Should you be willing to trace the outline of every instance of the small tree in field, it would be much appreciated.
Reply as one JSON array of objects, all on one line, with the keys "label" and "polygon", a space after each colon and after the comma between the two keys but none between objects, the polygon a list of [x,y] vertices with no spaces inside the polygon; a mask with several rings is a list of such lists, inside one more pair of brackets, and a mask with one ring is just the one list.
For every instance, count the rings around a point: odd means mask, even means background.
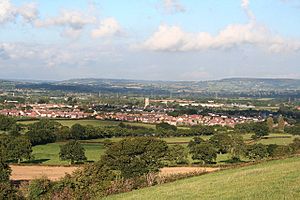
[{"label": "small tree in field", "polygon": [[60,151],[59,156],[61,160],[69,160],[70,162],[70,164],[74,164],[74,162],[83,161],[87,160],[86,156],[85,155],[85,150],[78,141],[71,141],[66,144],[60,147]]},{"label": "small tree in field", "polygon": [[274,121],[272,117],[268,117],[267,120],[267,125],[270,133],[272,133],[274,128]]},{"label": "small tree in field", "polygon": [[213,145],[208,142],[203,142],[199,144],[198,144],[191,148],[190,147],[190,152],[193,160],[199,160],[206,164],[212,163],[212,162],[216,160],[217,156],[217,151],[214,147]]},{"label": "small tree in field", "polygon": [[255,137],[257,138],[261,138],[261,137],[269,135],[269,129],[267,125],[267,123],[263,122],[257,122],[259,123],[255,123],[253,127],[253,132],[255,133]]},{"label": "small tree in field", "polygon": [[284,132],[285,122],[283,117],[281,116],[279,116],[278,121],[278,128],[279,132]]}]

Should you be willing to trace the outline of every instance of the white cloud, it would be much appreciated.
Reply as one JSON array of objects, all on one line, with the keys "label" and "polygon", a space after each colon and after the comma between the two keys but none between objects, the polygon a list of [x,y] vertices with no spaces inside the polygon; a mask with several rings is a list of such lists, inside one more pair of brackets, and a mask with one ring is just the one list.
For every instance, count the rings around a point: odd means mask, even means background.
[{"label": "white cloud", "polygon": [[186,32],[179,26],[160,25],[157,31],[152,34],[140,47],[151,50],[158,51],[196,51],[210,49],[225,49],[243,45],[251,45],[263,48],[273,52],[290,51],[295,51],[300,50],[300,41],[298,40],[287,39],[272,33],[267,27],[260,25],[255,21],[255,17],[249,7],[249,0],[242,0],[241,6],[245,11],[249,18],[249,22],[245,24],[232,24],[219,31],[218,35],[213,35],[207,32],[197,32],[199,33]]},{"label": "white cloud", "polygon": [[176,0],[162,0],[163,6],[164,11],[169,14],[184,12],[186,11],[185,7]]},{"label": "white cloud", "polygon": [[14,20],[16,15],[16,11],[14,7],[10,2],[9,0],[4,0],[0,1],[0,23],[3,23]]},{"label": "white cloud", "polygon": [[73,29],[81,29],[86,25],[95,23],[96,19],[95,17],[86,15],[81,12],[77,11],[68,11],[64,10],[66,11],[62,11],[59,16],[51,18],[48,18],[44,20],[40,20],[36,22],[36,25],[39,27],[58,26],[64,26],[69,27]]},{"label": "white cloud", "polygon": [[65,28],[63,33],[62,34],[63,36],[72,37],[72,38],[77,37],[81,34],[82,30],[88,25],[93,24],[95,24],[97,20],[96,17],[85,14],[83,12],[77,11],[71,11],[63,10],[59,15],[55,17],[51,17],[44,20],[37,20],[34,24],[38,27],[43,27],[58,26],[63,27]]},{"label": "white cloud", "polygon": [[8,23],[10,22],[14,22],[18,16],[20,17],[27,22],[32,22],[38,18],[38,11],[35,4],[33,3],[24,4],[19,7],[16,6],[11,3],[10,0],[1,0],[0,3],[0,24]]},{"label": "white cloud", "polygon": [[38,18],[38,13],[39,15],[38,10],[36,4],[32,3],[27,3],[29,4],[25,4],[18,8],[17,11],[18,12],[20,16],[22,16],[24,20],[28,22],[32,22]]},{"label": "white cloud", "polygon": [[264,48],[264,47],[273,52],[286,51],[290,50],[294,51],[300,49],[300,41],[289,40],[272,34],[266,27],[258,25],[254,23],[249,23],[247,24],[237,24],[229,25],[222,30],[215,36],[207,32],[191,33],[183,31],[179,26],[173,26],[161,25],[158,30],[148,39],[142,44],[142,48],[158,51],[194,51],[210,49],[225,49],[230,48],[241,45],[253,45]]},{"label": "white cloud", "polygon": [[91,36],[94,38],[103,37],[107,37],[114,36],[122,33],[122,29],[118,22],[115,18],[108,18],[101,21],[99,27],[93,30],[92,29]]},{"label": "white cloud", "polygon": [[250,4],[249,0],[242,0],[241,5],[241,6],[245,12],[250,21],[255,21],[255,19],[256,21],[255,16],[251,10],[249,6],[250,6]]}]

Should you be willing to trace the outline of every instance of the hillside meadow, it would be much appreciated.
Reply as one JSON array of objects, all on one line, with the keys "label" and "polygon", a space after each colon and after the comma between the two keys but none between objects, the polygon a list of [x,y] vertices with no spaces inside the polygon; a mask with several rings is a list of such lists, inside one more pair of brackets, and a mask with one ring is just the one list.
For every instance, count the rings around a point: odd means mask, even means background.
[{"label": "hillside meadow", "polygon": [[195,199],[210,200],[218,200],[222,199],[226,200],[241,199],[253,200],[260,199],[279,200],[284,199],[295,200],[300,199],[300,189],[299,185],[300,181],[300,157],[287,158],[289,159],[264,162],[259,164],[250,166],[225,170],[204,175],[185,179],[170,183],[155,186],[121,194],[107,197],[106,200],[137,200],[141,199],[162,200],[168,199],[177,200],[187,199],[191,200]]}]

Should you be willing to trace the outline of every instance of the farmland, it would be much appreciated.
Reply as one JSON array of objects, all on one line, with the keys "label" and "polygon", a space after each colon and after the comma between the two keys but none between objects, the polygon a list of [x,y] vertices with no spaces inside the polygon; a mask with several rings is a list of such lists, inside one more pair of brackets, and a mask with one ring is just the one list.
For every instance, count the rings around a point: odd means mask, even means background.
[{"label": "farmland", "polygon": [[[77,123],[86,126],[84,125],[89,125],[98,127],[109,126],[119,126],[117,125],[121,122],[117,121],[101,120],[96,120],[90,119],[92,120],[83,119],[81,120],[54,120],[65,126],[66,126],[70,127],[75,124]],[[125,124],[129,124],[135,126],[142,126],[148,128],[155,128],[155,125],[142,123],[126,122],[125,123]],[[36,122],[39,120],[31,120],[27,121],[19,121],[20,124],[31,124]]]},{"label": "farmland", "polygon": [[[29,162],[32,163],[42,164],[49,165],[66,165],[70,164],[66,161],[61,161],[59,158],[60,145],[62,145],[65,143],[59,142],[57,143],[52,143],[44,145],[38,145],[33,147],[33,154],[32,154],[34,158]],[[100,157],[104,152],[104,148],[103,144],[95,143],[97,144],[90,144],[84,143],[83,146],[85,149],[85,153],[88,160],[89,161],[95,161],[100,159]]]},{"label": "farmland", "polygon": [[[33,160],[29,161],[31,163],[36,163],[48,165],[68,165],[68,161],[60,161],[59,156],[60,145],[64,145],[64,142],[58,142],[42,145],[38,145],[33,147]],[[85,151],[88,161],[95,161],[99,160],[101,155],[105,152],[105,148],[102,142],[107,139],[94,139],[92,140],[85,140],[81,141],[86,151]],[[270,134],[269,136],[270,138],[258,140],[256,143],[271,144],[286,145],[291,143],[296,136],[285,134]],[[170,137],[168,138],[161,138],[171,145],[172,144],[179,143],[185,146],[193,137]],[[216,161],[220,164],[223,164],[230,157],[226,154],[219,154]],[[114,142],[119,141],[124,138],[111,138],[110,140]],[[243,139],[248,140],[251,136],[251,134],[245,134]],[[210,138],[210,136],[200,136],[206,140]],[[289,136],[289,138],[280,138],[280,136]]]},{"label": "farmland", "polygon": [[281,199],[286,199],[295,200],[300,198],[299,184],[300,180],[300,157],[289,158],[289,159],[266,162],[256,165],[245,167],[221,171],[197,177],[190,178],[166,184],[156,186],[118,195],[108,197],[107,200],[115,200],[120,199],[124,200],[137,199],[153,199],[157,200],[168,199],[245,199],[268,199],[272,200]]}]

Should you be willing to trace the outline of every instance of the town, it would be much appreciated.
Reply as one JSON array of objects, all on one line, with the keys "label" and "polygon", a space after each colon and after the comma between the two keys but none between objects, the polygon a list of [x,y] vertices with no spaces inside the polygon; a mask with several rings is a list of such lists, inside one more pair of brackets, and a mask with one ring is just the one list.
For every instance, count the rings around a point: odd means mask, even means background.
[{"label": "town", "polygon": [[[265,120],[261,117],[231,116],[221,115],[210,113],[206,116],[195,114],[189,115],[185,114],[180,116],[169,116],[166,111],[174,111],[174,108],[160,109],[157,113],[157,107],[149,105],[152,103],[157,103],[157,102],[165,104],[170,103],[178,103],[180,107],[191,106],[198,106],[210,108],[222,108],[226,107],[239,108],[246,108],[250,109],[255,108],[254,106],[235,104],[231,104],[229,105],[214,103],[214,101],[209,101],[206,103],[195,103],[195,101],[191,101],[176,99],[152,100],[145,98],[145,103],[144,108],[124,109],[123,112],[98,112],[89,107],[90,112],[81,111],[79,105],[57,104],[50,103],[48,104],[41,104],[37,103],[33,104],[18,104],[17,102],[5,101],[5,104],[9,104],[13,105],[14,109],[4,109],[0,110],[0,114],[3,115],[24,118],[48,118],[57,119],[61,118],[70,119],[77,119],[94,118],[100,120],[113,120],[118,121],[139,122],[153,124],[158,124],[163,122],[177,126],[187,126],[206,125],[211,126],[216,125],[233,127],[238,124],[249,122],[257,122]],[[144,111],[148,108],[150,108],[149,112]]]}]

